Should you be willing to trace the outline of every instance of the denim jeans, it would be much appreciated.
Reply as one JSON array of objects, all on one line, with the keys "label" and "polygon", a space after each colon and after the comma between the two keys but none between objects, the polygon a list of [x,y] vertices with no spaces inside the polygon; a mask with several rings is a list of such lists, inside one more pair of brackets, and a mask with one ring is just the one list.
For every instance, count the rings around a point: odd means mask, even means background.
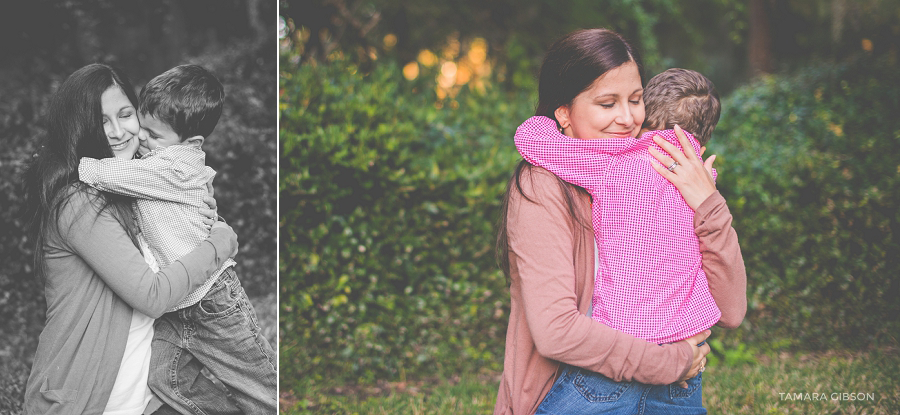
[{"label": "denim jeans", "polygon": [[668,385],[649,385],[636,382],[616,382],[600,374],[565,364],[563,371],[538,408],[536,414],[552,414],[556,415],[571,414],[612,414],[633,415],[670,414],[674,415],[691,414],[707,414],[702,405],[702,373],[686,381],[689,387],[684,389],[676,384]]},{"label": "denim jeans", "polygon": [[[166,314],[156,321],[152,350],[149,385],[159,398],[180,413],[201,415],[210,414],[273,414],[277,412],[277,381],[276,356],[268,341],[261,335],[255,312],[232,267],[228,268],[205,296],[195,305]],[[204,367],[226,387],[227,391],[222,389],[200,372]]]}]

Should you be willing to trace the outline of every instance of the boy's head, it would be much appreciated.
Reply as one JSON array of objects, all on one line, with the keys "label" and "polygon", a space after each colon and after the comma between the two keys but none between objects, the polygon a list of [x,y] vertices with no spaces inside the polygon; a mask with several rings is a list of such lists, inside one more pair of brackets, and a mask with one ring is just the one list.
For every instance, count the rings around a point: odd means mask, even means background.
[{"label": "boy's head", "polygon": [[718,94],[712,82],[700,73],[688,69],[673,68],[665,71],[653,77],[648,83],[644,90],[646,117],[643,125],[645,129],[653,130],[672,129],[676,123],[687,131],[691,132],[700,144],[704,145],[709,141],[720,116],[721,108]]},{"label": "boy's head", "polygon": [[141,126],[145,131],[141,138],[145,146],[151,150],[157,147],[165,147],[176,144],[201,145],[203,141],[213,130],[221,116],[225,93],[223,86],[214,75],[199,65],[179,65],[153,78],[141,91],[139,98],[139,111]]}]

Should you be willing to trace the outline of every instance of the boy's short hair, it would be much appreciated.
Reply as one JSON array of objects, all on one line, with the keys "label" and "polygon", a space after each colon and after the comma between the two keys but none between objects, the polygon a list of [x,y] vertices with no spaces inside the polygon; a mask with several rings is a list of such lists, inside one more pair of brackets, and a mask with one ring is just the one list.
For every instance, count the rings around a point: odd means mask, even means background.
[{"label": "boy's short hair", "polygon": [[152,116],[169,125],[182,140],[195,136],[208,137],[215,127],[221,115],[225,96],[222,84],[213,74],[201,66],[189,64],[177,66],[153,78],[142,88],[139,98],[140,114]]},{"label": "boy's short hair", "polygon": [[721,108],[718,94],[712,82],[700,73],[692,70],[673,68],[665,71],[653,77],[648,83],[644,90],[645,109],[647,114],[643,127],[653,130],[672,129],[676,123],[685,130],[691,132],[700,144],[704,145],[709,141],[720,116]]}]

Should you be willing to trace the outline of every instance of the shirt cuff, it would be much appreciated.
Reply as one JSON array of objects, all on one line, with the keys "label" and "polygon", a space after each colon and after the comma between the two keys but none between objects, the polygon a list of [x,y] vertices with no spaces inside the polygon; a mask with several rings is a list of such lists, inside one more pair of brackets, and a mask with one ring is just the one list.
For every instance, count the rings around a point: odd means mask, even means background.
[{"label": "shirt cuff", "polygon": [[98,174],[99,160],[86,157],[82,157],[79,162],[78,168],[79,180],[87,184],[92,185],[96,183]]}]

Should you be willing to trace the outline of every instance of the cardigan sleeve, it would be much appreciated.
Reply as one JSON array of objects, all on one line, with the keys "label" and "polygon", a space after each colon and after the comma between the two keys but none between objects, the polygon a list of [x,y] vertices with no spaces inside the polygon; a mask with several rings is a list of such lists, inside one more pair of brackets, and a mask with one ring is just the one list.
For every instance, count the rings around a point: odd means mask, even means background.
[{"label": "cardigan sleeve", "polygon": [[637,381],[650,384],[667,384],[675,382],[689,370],[693,355],[690,345],[684,342],[664,345],[657,345],[616,330],[593,320],[578,310],[575,288],[576,274],[573,256],[577,223],[571,217],[562,189],[553,175],[541,169],[535,168],[521,172],[521,184],[530,201],[520,195],[518,191],[511,192],[508,215],[509,249],[513,284],[520,284],[527,324],[538,352],[545,357],[600,373],[616,381]]},{"label": "cardigan sleeve", "polygon": [[72,252],[77,255],[120,297],[133,308],[153,318],[158,318],[190,292],[201,285],[227,260],[237,243],[236,236],[231,230],[214,228],[208,238],[192,251],[156,274],[148,267],[139,250],[128,236],[125,230],[107,209],[100,209],[101,200],[93,190],[72,191],[67,204],[62,207],[57,223],[61,238]]},{"label": "cardigan sleeve", "polygon": [[717,191],[705,200],[697,209],[694,216],[695,232],[699,239],[703,268],[706,274],[711,295],[722,313],[718,325],[727,328],[737,328],[741,323],[747,310],[746,281],[746,272],[736,232],[732,226],[732,217],[724,199]]}]

